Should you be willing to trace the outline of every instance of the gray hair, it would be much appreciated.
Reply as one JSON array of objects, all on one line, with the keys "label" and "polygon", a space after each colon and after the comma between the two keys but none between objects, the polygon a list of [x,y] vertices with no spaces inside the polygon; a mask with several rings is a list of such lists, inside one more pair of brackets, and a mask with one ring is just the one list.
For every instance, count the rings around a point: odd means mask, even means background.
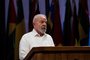
[{"label": "gray hair", "polygon": [[[41,17],[45,17],[45,18],[47,17],[43,14],[38,14],[36,15],[35,15],[33,19],[33,24],[37,19],[37,18]],[[46,20],[47,20],[47,19],[46,18]]]}]

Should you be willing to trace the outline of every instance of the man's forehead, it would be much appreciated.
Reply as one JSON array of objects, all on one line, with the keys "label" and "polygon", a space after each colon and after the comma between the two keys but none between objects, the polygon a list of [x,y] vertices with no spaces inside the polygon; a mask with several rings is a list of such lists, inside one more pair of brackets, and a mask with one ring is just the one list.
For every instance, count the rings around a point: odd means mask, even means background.
[{"label": "man's forehead", "polygon": [[47,21],[46,17],[42,16],[42,17],[37,18],[40,20],[46,20]]}]

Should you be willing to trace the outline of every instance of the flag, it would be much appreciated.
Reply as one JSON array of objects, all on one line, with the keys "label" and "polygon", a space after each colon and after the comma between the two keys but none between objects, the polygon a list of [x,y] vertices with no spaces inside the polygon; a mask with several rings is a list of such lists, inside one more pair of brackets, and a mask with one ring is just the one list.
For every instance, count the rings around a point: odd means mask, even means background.
[{"label": "flag", "polygon": [[52,28],[53,24],[51,20],[51,8],[53,7],[50,7],[49,0],[45,0],[46,13],[47,21],[47,32],[45,32],[51,35],[52,35]]},{"label": "flag", "polygon": [[75,41],[75,45],[78,45],[79,37],[78,24],[78,17],[76,13],[76,5],[75,0],[72,1],[73,6],[72,17],[73,18],[72,21],[72,33],[73,41]]},{"label": "flag", "polygon": [[35,15],[40,13],[39,8],[39,1],[37,1],[35,8]]},{"label": "flag", "polygon": [[40,13],[39,9],[39,5],[38,0],[29,0],[29,30],[30,32],[33,28],[32,20],[33,20],[34,15],[39,14]]},{"label": "flag", "polygon": [[50,13],[53,13],[52,17],[53,15],[53,20],[52,20],[53,22],[53,26],[52,31],[53,31],[52,35],[55,45],[55,46],[62,45],[62,41],[63,39],[61,26],[60,14],[58,13],[60,13],[59,10],[60,12],[59,7],[59,1],[57,0],[52,0],[52,3],[50,3],[54,5],[52,5],[54,9],[53,8],[53,12]]},{"label": "flag", "polygon": [[1,4],[0,7],[1,11],[0,9],[0,40],[1,52],[2,58],[1,56],[0,60],[6,60],[6,41],[5,37],[6,39],[5,32],[5,0],[1,0],[0,3]]},{"label": "flag", "polygon": [[87,46],[88,45],[89,33],[89,17],[88,13],[87,0],[79,0],[79,8],[78,12],[79,26],[79,33],[80,39],[79,39],[81,47],[82,46]]},{"label": "flag", "polygon": [[25,35],[26,29],[25,31],[25,27],[24,14],[23,7],[22,0],[17,0],[17,13],[16,26],[16,31],[15,35],[16,33],[15,38],[15,53],[14,51],[15,55],[14,57],[15,59],[16,60],[20,59],[19,58],[19,43],[21,38],[24,33]]},{"label": "flag", "polygon": [[66,7],[65,11],[66,9],[65,14],[64,26],[63,33],[63,37],[64,35],[63,39],[64,37],[63,45],[67,46],[71,46],[75,45],[75,43],[72,33],[71,29],[72,31],[71,26],[72,28],[71,23],[72,12],[71,7],[70,0],[67,0],[66,3]]},{"label": "flag", "polygon": [[9,0],[8,14],[7,20],[8,18],[7,23],[7,60],[13,60],[14,58],[14,51],[15,37],[15,31],[16,23],[15,25],[16,21],[16,15],[15,8],[13,0]]}]

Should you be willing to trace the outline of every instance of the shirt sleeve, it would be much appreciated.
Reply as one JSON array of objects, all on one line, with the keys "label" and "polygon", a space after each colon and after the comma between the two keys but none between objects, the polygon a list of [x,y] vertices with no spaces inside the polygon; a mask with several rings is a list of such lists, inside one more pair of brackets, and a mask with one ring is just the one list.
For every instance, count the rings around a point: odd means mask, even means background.
[{"label": "shirt sleeve", "polygon": [[50,46],[56,47],[55,46],[53,39],[49,34],[48,36],[48,40],[50,41],[48,41]]},{"label": "shirt sleeve", "polygon": [[50,35],[51,39],[51,46],[55,46],[54,42],[52,37]]},{"label": "shirt sleeve", "polygon": [[23,36],[20,41],[19,48],[19,59],[22,60],[25,58],[29,51],[29,42],[28,44],[26,36]]}]

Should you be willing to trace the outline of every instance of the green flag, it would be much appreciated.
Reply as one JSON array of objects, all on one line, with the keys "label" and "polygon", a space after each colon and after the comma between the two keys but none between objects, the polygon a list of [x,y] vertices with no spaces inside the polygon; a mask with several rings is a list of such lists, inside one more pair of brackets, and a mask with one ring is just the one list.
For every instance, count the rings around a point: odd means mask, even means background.
[{"label": "green flag", "polygon": [[7,48],[8,46],[7,51],[7,60],[13,60],[14,58],[14,52],[15,38],[15,31],[16,23],[15,25],[16,21],[16,15],[15,8],[13,0],[9,0],[8,14],[8,16],[7,20],[8,18],[7,23]]},{"label": "green flag", "polygon": [[15,60],[18,60],[19,58],[19,42],[23,34],[25,34],[26,30],[25,31],[25,27],[24,14],[23,7],[22,0],[17,0],[17,13],[16,26],[16,30],[15,35],[16,33],[15,38],[15,49],[14,53],[15,55],[14,56]]},{"label": "green flag", "polygon": [[88,45],[89,33],[89,18],[88,11],[87,0],[79,0],[79,8],[78,13],[79,27],[79,33],[80,39],[79,39],[81,47],[82,46],[87,46]]}]

